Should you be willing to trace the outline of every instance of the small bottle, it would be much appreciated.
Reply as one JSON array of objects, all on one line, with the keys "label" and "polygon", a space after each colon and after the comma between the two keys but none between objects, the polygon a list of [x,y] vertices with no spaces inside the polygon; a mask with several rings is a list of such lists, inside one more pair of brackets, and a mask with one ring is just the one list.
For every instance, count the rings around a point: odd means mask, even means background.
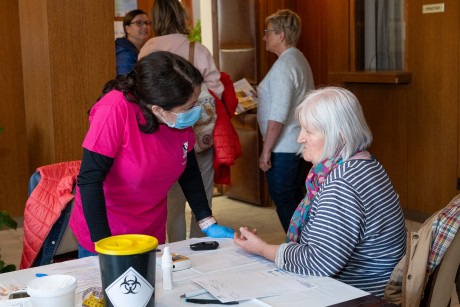
[{"label": "small bottle", "polygon": [[164,250],[162,257],[161,264],[163,279],[163,290],[171,290],[173,285],[172,284],[172,273],[173,263],[172,256],[170,252],[169,247],[165,247]]}]

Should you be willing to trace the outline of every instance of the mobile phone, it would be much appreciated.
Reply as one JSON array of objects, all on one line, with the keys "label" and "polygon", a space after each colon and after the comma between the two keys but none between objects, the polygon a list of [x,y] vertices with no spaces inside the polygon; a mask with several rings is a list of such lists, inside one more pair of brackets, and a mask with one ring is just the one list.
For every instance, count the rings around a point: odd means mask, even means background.
[{"label": "mobile phone", "polygon": [[190,245],[190,248],[195,251],[209,250],[213,250],[218,248],[219,247],[219,243],[216,241],[202,241],[204,242],[195,243]]}]

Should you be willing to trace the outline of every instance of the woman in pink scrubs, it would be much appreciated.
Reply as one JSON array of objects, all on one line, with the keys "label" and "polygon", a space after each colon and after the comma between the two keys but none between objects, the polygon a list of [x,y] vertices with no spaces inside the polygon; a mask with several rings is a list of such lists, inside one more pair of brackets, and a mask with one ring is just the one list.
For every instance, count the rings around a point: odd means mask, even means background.
[{"label": "woman in pink scrubs", "polygon": [[160,243],[164,243],[167,212],[167,193],[175,181],[179,182],[200,227],[207,236],[216,237],[233,237],[233,230],[227,226],[218,225],[209,207],[195,155],[193,125],[200,117],[201,107],[195,105],[201,90],[203,79],[200,72],[186,60],[169,52],[160,51],[149,54],[136,63],[131,73],[119,76],[105,85],[101,96],[89,113],[90,126],[83,143],[83,155],[81,169],[78,177],[75,204],[70,221],[70,225],[79,243],[79,257],[95,254],[94,243],[109,236],[124,234],[145,234],[155,236]]}]

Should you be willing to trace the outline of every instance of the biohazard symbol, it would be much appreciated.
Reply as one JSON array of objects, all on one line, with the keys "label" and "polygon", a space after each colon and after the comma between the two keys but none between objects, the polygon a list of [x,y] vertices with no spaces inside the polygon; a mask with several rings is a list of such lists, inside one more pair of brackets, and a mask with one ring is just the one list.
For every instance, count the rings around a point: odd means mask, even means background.
[{"label": "biohazard symbol", "polygon": [[123,292],[123,289],[122,292],[124,294],[136,294],[140,291],[141,285],[138,281],[136,276],[132,276],[128,275],[124,277],[124,282],[120,284],[121,289],[122,287],[127,292]]}]

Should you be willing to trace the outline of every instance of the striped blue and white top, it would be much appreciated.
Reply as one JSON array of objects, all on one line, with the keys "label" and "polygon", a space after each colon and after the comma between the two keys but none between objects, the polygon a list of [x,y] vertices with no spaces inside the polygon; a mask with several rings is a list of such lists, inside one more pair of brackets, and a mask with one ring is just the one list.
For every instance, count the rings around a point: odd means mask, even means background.
[{"label": "striped blue and white top", "polygon": [[313,200],[310,218],[307,224],[301,233],[300,244],[294,243],[282,244],[278,251],[276,261],[277,266],[288,271],[306,275],[323,276],[330,276],[358,288],[378,296],[383,297],[384,290],[391,273],[396,265],[405,253],[406,233],[403,214],[399,202],[399,198],[382,166],[374,157],[368,160],[359,159],[346,161],[340,166],[331,172]]}]

